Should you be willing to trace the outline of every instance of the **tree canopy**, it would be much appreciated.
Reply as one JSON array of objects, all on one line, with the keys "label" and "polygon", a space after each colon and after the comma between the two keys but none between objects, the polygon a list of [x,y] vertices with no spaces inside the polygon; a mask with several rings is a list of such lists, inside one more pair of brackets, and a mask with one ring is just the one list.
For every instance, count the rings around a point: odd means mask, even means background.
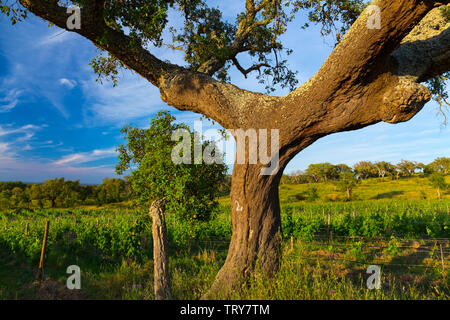
[{"label": "tree canopy", "polygon": [[[208,164],[203,161],[203,156],[207,150],[219,152],[216,148],[210,148],[214,141],[204,141],[194,132],[190,131],[189,127],[182,123],[175,123],[175,118],[168,111],[161,111],[152,119],[148,129],[133,128],[128,125],[120,131],[125,134],[126,143],[118,146],[119,161],[116,167],[116,173],[121,174],[130,169],[132,170],[128,179],[140,203],[148,203],[160,199],[166,198],[166,211],[186,220],[208,220],[217,207],[216,195],[225,179],[227,168],[223,163],[222,154],[217,155],[220,161]],[[179,141],[173,139],[175,133],[178,129],[185,130],[191,140],[189,144],[190,152],[189,157],[196,156],[194,150],[201,147],[202,152],[198,156],[202,158],[197,162],[191,158],[191,163],[175,163],[172,158],[172,153]],[[180,156],[184,156],[184,150],[180,148]]]},{"label": "tree canopy", "polygon": [[[333,35],[337,45],[365,8],[371,3],[367,0],[245,0],[245,9],[233,19],[225,19],[222,12],[209,4],[207,0],[160,0],[148,1],[138,0],[122,1],[106,0],[100,1],[68,0],[55,2],[67,7],[74,5],[101,13],[105,26],[96,36],[95,41],[106,48],[101,48],[100,55],[92,59],[90,64],[100,80],[111,80],[116,86],[119,76],[119,69],[125,67],[123,60],[106,49],[115,32],[127,35],[127,46],[139,52],[139,48],[152,46],[159,47],[164,46],[183,52],[187,68],[207,74],[223,82],[230,81],[229,69],[233,65],[246,78],[249,73],[256,72],[259,83],[264,83],[267,92],[274,92],[277,86],[294,90],[298,84],[297,71],[292,69],[285,58],[293,52],[280,40],[300,11],[306,13],[308,21],[296,28],[306,29],[312,25],[320,25],[320,34],[324,36]],[[0,11],[14,24],[27,18],[29,9],[36,9],[40,6],[45,10],[52,10],[57,8],[39,1],[16,1],[0,0]],[[440,106],[440,110],[446,122],[446,106],[449,106],[446,82],[450,74],[446,72],[427,79],[427,86]],[[239,61],[242,53],[248,54],[252,62],[249,66],[243,66]],[[168,20],[171,10],[183,19],[181,24]],[[442,14],[448,21],[450,16],[448,8],[442,7]]]},{"label": "tree canopy", "polygon": [[438,199],[442,198],[441,197],[441,191],[444,191],[448,189],[448,186],[446,182],[445,181],[445,177],[442,173],[438,172],[434,172],[429,176],[429,180],[432,186],[437,189]]}]

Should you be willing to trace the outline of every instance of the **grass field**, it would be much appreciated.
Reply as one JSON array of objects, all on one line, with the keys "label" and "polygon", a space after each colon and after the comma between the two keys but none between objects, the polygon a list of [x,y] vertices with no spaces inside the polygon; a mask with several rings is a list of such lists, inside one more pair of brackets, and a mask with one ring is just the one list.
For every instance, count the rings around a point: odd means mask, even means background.
[{"label": "grass field", "polygon": [[[311,185],[281,185],[280,190],[284,243],[281,267],[275,278],[267,279],[256,270],[252,275],[248,285],[234,292],[231,298],[240,299],[450,299],[448,268],[450,264],[450,197],[448,193],[438,202],[434,191],[422,177],[383,182],[373,179],[362,182],[354,192],[355,201],[338,201],[345,198],[330,184],[317,184],[319,199],[311,202],[298,199]],[[76,208],[76,209],[5,212],[0,215],[0,299],[153,299],[153,276],[151,222],[146,211],[108,208]],[[227,198],[220,198],[220,213],[212,222],[193,225],[176,220],[171,216],[167,217],[170,251],[170,268],[174,299],[199,299],[206,291],[226,258],[228,243],[231,236],[231,212]],[[44,272],[46,280],[40,285],[35,282],[45,220],[50,220],[49,240]],[[66,290],[66,267],[74,264],[81,267],[82,290]],[[368,290],[366,284],[368,276],[366,272],[368,265],[380,265],[382,272],[382,286],[380,290]],[[27,222],[29,226],[28,236],[24,233]]]},{"label": "grass field", "polygon": [[[404,178],[397,180],[393,180],[387,177],[383,182],[378,178],[373,178],[362,180],[358,186],[353,190],[352,195],[353,200],[360,200],[364,201],[375,200],[394,200],[398,201],[403,200],[427,200],[437,199],[437,194],[436,189],[432,188],[427,178],[423,176],[408,178]],[[303,194],[313,186],[317,188],[319,197],[316,202],[324,202],[345,201],[346,197],[344,193],[337,191],[335,186],[331,183],[311,183],[307,184],[294,184],[292,185],[284,184],[280,186],[280,200],[281,204],[300,204],[305,202],[297,199],[298,196]],[[450,191],[442,192],[442,199],[446,200],[450,200]],[[229,197],[222,197],[219,200],[222,205],[227,205],[229,202]],[[450,184],[450,176],[446,176],[446,182]]]}]

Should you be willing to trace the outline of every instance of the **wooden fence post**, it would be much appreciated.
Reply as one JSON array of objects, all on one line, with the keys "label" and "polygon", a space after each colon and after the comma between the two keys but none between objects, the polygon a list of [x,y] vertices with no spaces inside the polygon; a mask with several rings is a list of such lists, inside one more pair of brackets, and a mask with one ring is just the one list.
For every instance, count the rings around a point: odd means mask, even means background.
[{"label": "wooden fence post", "polygon": [[44,236],[42,248],[41,253],[40,261],[37,279],[40,283],[42,281],[43,271],[44,260],[46,247],[48,235],[49,227],[49,222],[47,219],[45,226]]},{"label": "wooden fence post", "polygon": [[327,226],[328,238],[328,242],[330,238],[331,219],[331,211],[332,210],[328,211],[328,217]]},{"label": "wooden fence post", "polygon": [[445,274],[445,268],[444,259],[442,245],[441,243],[440,246],[441,259],[443,274]]},{"label": "wooden fence post", "polygon": [[165,200],[163,199],[153,201],[149,211],[152,218],[153,251],[154,263],[154,282],[155,300],[168,300],[172,299],[171,287],[169,269],[168,243],[167,236],[167,232],[164,214],[164,210]]}]

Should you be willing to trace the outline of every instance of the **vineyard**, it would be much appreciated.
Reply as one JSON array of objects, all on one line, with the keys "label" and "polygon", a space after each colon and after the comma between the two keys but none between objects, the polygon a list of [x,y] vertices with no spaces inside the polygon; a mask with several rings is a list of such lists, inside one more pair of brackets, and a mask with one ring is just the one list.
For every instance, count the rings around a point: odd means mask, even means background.
[{"label": "vineyard", "polygon": [[[287,205],[282,207],[282,228],[285,241],[283,263],[291,265],[283,267],[278,276],[287,275],[287,270],[307,277],[301,281],[311,281],[305,273],[308,268],[319,269],[330,278],[320,284],[333,282],[335,289],[345,284],[342,298],[359,297],[363,292],[374,297],[384,293],[377,292],[368,293],[363,284],[354,285],[355,276],[362,282],[367,266],[372,264],[381,266],[386,279],[395,280],[404,279],[409,287],[413,278],[420,289],[414,289],[411,297],[449,298],[448,273],[450,246],[450,217],[448,203],[440,201],[390,202],[388,201],[321,204]],[[1,263],[13,261],[27,270],[26,274],[31,281],[40,256],[45,222],[50,221],[46,258],[46,274],[64,283],[66,266],[75,264],[87,272],[87,294],[109,298],[151,298],[151,285],[143,285],[144,280],[151,282],[152,239],[151,234],[151,220],[146,210],[116,209],[86,210],[78,209],[48,210],[6,212],[1,215],[0,226]],[[223,206],[219,215],[209,222],[183,222],[172,216],[167,217],[172,276],[174,280],[174,293],[178,298],[197,299],[205,291],[225,259],[231,232],[231,211],[229,206]],[[267,283],[257,291],[246,289],[236,297],[267,298],[331,298],[305,291],[284,290],[282,285],[275,287]],[[98,288],[100,279],[105,282],[105,273],[111,276],[123,267],[140,279],[127,284],[125,279],[117,280],[116,293],[110,296]],[[387,296],[404,297],[404,290],[399,289]],[[6,295],[11,289],[0,284],[0,294]],[[268,288],[272,288],[269,296],[255,296],[256,293],[269,295]],[[353,282],[340,281],[349,276]],[[290,270],[301,265],[303,270]],[[262,286],[261,278],[256,285]]]}]

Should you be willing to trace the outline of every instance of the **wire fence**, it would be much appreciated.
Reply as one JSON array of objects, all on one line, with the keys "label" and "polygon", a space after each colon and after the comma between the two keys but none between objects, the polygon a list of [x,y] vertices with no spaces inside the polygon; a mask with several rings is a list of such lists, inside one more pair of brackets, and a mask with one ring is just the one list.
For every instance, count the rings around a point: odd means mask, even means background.
[{"label": "wire fence", "polygon": [[[352,260],[338,257],[336,253],[331,252],[326,256],[315,255],[311,249],[308,255],[295,253],[295,250],[299,243],[306,245],[305,252],[312,247],[327,248],[334,247],[349,249],[355,248],[355,244],[332,241],[333,239],[322,237],[319,239],[327,241],[304,241],[291,237],[291,246],[289,251],[289,241],[285,241],[284,245],[288,248],[284,254],[284,258],[289,258],[293,257],[297,259],[326,262],[345,263],[360,265],[376,265],[388,268],[413,268],[436,269],[446,270],[450,268],[445,262],[446,258],[450,255],[450,238],[427,238],[401,239],[398,241],[425,241],[429,244],[409,245],[396,245],[394,249],[411,250],[415,254],[419,254],[431,256],[433,253],[437,257],[438,261],[433,264],[399,263],[388,261],[379,261],[375,259],[371,261],[365,261],[358,259]],[[226,239],[212,240],[202,240],[192,239],[187,242],[192,246],[205,250],[209,249],[218,252],[227,252],[230,241]],[[391,248],[389,244],[379,245],[364,243],[360,248],[367,249],[378,249],[382,251]],[[368,242],[373,241],[374,238],[358,236],[357,239],[363,239]],[[355,237],[350,237],[340,236],[339,239],[354,240]]]},{"label": "wire fence", "polygon": [[367,261],[351,260],[339,258],[312,257],[308,256],[292,254],[288,255],[294,257],[301,259],[314,261],[318,261],[341,262],[345,262],[362,265],[376,265],[386,267],[405,267],[409,268],[413,267],[418,268],[443,269],[447,269],[450,267],[445,266],[441,267],[431,265],[417,264],[403,264],[387,262],[379,262],[373,261],[371,262]]},{"label": "wire fence", "polygon": [[[289,246],[289,241],[303,244],[311,248],[316,247],[320,248],[324,247],[329,251],[333,251],[329,248],[341,248],[348,251],[359,248],[383,251],[390,249],[394,246],[394,250],[410,250],[416,254],[440,257],[441,265],[437,265],[410,263],[395,263],[388,261],[364,261],[360,259],[351,260],[339,257],[330,252],[329,256],[314,256],[313,249],[308,255],[289,252],[286,257],[293,257],[310,261],[339,262],[362,265],[370,265],[374,264],[386,267],[394,267],[438,269],[445,270],[449,268],[447,265],[446,260],[450,253],[450,238],[414,237],[409,237],[406,235],[397,235],[394,239],[384,236],[371,237],[358,235],[347,236],[343,235],[336,235],[328,228],[321,228],[317,234],[308,235],[307,239],[290,237],[285,240],[285,245]],[[186,242],[190,248],[195,247],[200,250],[205,249],[210,249],[219,252],[227,252],[230,244],[230,239],[216,239],[187,239]],[[180,247],[172,244],[171,249],[178,249],[183,250],[187,247]],[[5,229],[8,228],[8,224],[4,224]],[[391,245],[391,241],[398,242]],[[97,220],[97,228],[99,225],[99,220]],[[414,224],[423,224],[421,223],[411,222]],[[74,223],[78,223],[75,218]],[[28,223],[26,229],[28,233]],[[290,249],[294,249],[292,245]]]}]

